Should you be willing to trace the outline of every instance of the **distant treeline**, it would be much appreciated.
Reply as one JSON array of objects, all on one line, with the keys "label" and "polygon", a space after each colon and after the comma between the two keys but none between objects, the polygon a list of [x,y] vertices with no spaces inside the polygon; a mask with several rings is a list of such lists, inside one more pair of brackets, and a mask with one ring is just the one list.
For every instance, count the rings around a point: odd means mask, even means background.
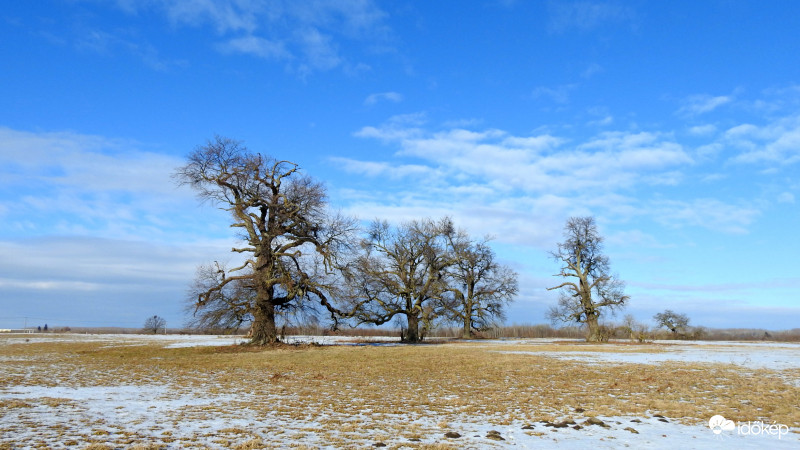
[{"label": "distant treeline", "polygon": [[[694,327],[691,333],[681,335],[678,339],[691,340],[732,341],[763,341],[800,342],[800,328],[778,331],[743,328],[717,329],[700,327]],[[544,324],[537,325],[515,325],[496,327],[484,332],[478,338],[492,339],[511,338],[547,338],[584,339],[586,332],[583,327],[563,327],[557,328]],[[352,328],[343,328],[336,331],[321,325],[300,325],[298,326],[287,326],[282,329],[283,335],[338,336],[384,337],[400,337],[401,329],[380,327]],[[138,334],[142,332],[142,328],[90,327],[54,327],[49,332],[63,332],[97,334]],[[245,329],[235,333],[212,329],[203,330],[168,328],[166,333],[195,335],[202,334],[227,334],[246,335]],[[427,337],[436,338],[459,338],[462,331],[460,327],[437,327]],[[612,340],[631,340],[630,330],[620,326],[605,326]],[[646,336],[640,341],[669,340],[676,339],[675,335],[667,330],[646,331]]]}]

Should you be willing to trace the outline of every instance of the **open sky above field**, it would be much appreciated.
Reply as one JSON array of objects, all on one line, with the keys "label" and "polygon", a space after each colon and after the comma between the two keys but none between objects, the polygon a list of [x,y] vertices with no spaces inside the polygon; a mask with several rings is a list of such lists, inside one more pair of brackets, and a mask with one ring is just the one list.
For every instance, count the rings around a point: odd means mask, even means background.
[{"label": "open sky above field", "polygon": [[253,150],[298,162],[307,173],[327,183],[332,205],[365,221],[380,217],[393,221],[448,215],[475,236],[492,234],[497,254],[520,273],[521,293],[509,312],[508,323],[540,323],[558,295],[544,289],[556,284],[557,264],[549,258],[568,216],[595,215],[606,239],[606,251],[632,297],[628,312],[644,321],[667,308],[688,314],[695,325],[781,329],[800,327],[800,241],[796,234],[800,220],[800,3],[792,1],[626,1],[441,1],[431,2],[201,0],[64,1],[6,2],[0,13],[0,325],[138,326],[155,313],[177,327],[183,322],[184,294],[198,264],[229,259],[233,236],[225,216],[212,205],[200,205],[189,190],[176,187],[169,176],[190,150],[217,134],[241,140]]}]

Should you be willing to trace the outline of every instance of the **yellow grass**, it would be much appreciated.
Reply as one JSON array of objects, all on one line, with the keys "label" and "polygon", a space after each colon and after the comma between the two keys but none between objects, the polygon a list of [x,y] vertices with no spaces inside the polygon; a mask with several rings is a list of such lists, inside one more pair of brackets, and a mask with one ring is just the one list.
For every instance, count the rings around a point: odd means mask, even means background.
[{"label": "yellow grass", "polygon": [[[196,440],[222,447],[244,449],[276,447],[286,442],[287,429],[237,426],[199,432],[192,438],[178,436],[182,425],[209,418],[232,420],[243,417],[272,418],[297,429],[291,431],[299,446],[308,439],[341,447],[361,447],[380,441],[395,449],[401,442],[404,447],[436,449],[457,448],[443,434],[467,418],[499,426],[590,417],[595,415],[648,417],[658,414],[686,423],[697,424],[718,413],[734,421],[760,420],[800,427],[800,388],[787,384],[786,376],[798,376],[797,371],[744,370],[732,365],[665,363],[658,365],[615,364],[593,365],[547,357],[547,352],[662,351],[661,346],[595,346],[570,343],[528,346],[458,344],[385,347],[318,347],[255,349],[238,347],[164,349],[157,345],[108,347],[107,343],[34,343],[0,346],[0,356],[7,357],[0,372],[0,388],[11,389],[15,386],[169,386],[170,395],[227,396],[218,402],[184,406],[165,415],[152,430],[123,430],[101,420],[86,425],[82,436],[74,436],[73,430],[56,430],[66,439],[74,439],[84,448],[134,447],[140,449],[166,447],[203,448]],[[0,435],[13,435],[15,427],[44,427],[32,419],[26,423],[9,423],[1,418],[12,409],[31,411],[42,406],[52,409],[80,407],[70,399],[44,397],[0,401]],[[525,355],[499,353],[506,350],[533,352]],[[44,436],[40,442],[25,443],[32,446],[49,444]],[[0,448],[10,447],[0,440]],[[540,436],[540,430],[528,432]]]}]

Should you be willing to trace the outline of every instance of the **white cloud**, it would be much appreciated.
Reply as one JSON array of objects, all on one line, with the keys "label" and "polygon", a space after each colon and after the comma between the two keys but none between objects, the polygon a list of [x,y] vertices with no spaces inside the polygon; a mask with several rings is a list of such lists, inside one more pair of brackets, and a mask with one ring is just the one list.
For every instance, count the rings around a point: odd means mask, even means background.
[{"label": "white cloud", "polygon": [[[67,132],[53,132],[35,133],[0,127],[0,162],[16,168],[4,181],[9,184],[14,183],[21,187],[19,193],[24,194],[26,188],[34,188],[41,183],[51,183],[60,186],[99,191],[144,191],[161,194],[174,192],[174,187],[169,178],[169,174],[182,161],[177,158],[156,153],[138,150],[138,144],[134,142],[110,139],[99,136],[85,135]],[[36,180],[37,183],[20,183],[21,179]]]},{"label": "white cloud", "polygon": [[596,120],[589,121],[586,125],[593,126],[601,126],[599,127],[608,126],[612,124],[613,124],[614,120],[613,116],[609,115],[608,115]]},{"label": "white cloud", "polygon": [[334,68],[338,66],[342,63],[342,58],[339,54],[338,46],[334,41],[332,36],[321,32],[315,28],[308,28],[296,31],[297,40],[299,44],[301,51],[304,55],[304,62],[300,63],[299,70],[301,73],[306,74],[316,70],[326,71]]},{"label": "white cloud", "polygon": [[[221,234],[223,225],[201,224],[192,218],[199,206],[189,188],[177,188],[170,175],[184,161],[180,158],[139,150],[140,144],[101,137],[64,132],[36,133],[0,128],[0,165],[7,167],[6,174],[0,181],[0,209],[6,210],[5,219],[0,226],[9,235],[75,234],[105,237],[170,241],[215,230]],[[223,214],[208,206],[209,218],[216,218]]]},{"label": "white cloud", "polygon": [[[150,2],[143,2],[142,5],[154,5],[163,10],[173,24],[199,26],[207,23],[212,25],[219,34],[238,31],[251,32],[258,28],[258,16],[265,11],[265,4],[257,1],[251,2],[241,2],[234,0],[211,1],[207,0],[159,0]],[[136,8],[130,2],[126,2],[126,9]]]},{"label": "white cloud", "polygon": [[795,198],[793,194],[788,192],[783,192],[777,196],[777,201],[780,203],[790,204],[794,204],[795,202]]},{"label": "white cloud", "polygon": [[566,140],[546,134],[536,136],[524,137],[510,136],[502,140],[502,145],[511,148],[519,148],[527,150],[532,150],[538,152],[543,152],[551,150],[561,145]]},{"label": "white cloud", "polygon": [[411,177],[433,177],[440,176],[435,169],[427,166],[406,164],[400,165],[394,165],[384,162],[359,161],[347,158],[340,158],[331,158],[331,161],[341,166],[346,172],[356,174],[372,177],[389,177],[395,179]]},{"label": "white cloud", "polygon": [[746,205],[735,205],[709,198],[699,198],[689,201],[683,201],[671,200],[658,202],[651,208],[651,213],[655,219],[663,224],[675,227],[679,227],[687,225],[702,227],[714,231],[737,234],[743,234],[747,232],[749,226],[760,214],[760,210],[752,206]]},{"label": "white cloud", "polygon": [[13,289],[34,290],[57,291],[63,292],[76,291],[96,291],[101,288],[101,284],[78,281],[48,280],[17,280],[4,278],[0,278],[0,289]]},{"label": "white cloud", "polygon": [[587,79],[591,78],[595,75],[603,72],[604,68],[600,65],[595,63],[591,63],[581,74],[581,77]]},{"label": "white cloud", "polygon": [[684,105],[679,109],[678,113],[682,115],[694,116],[710,112],[720,107],[733,101],[733,96],[712,96],[703,94],[691,96],[684,100]]},{"label": "white cloud", "polygon": [[781,165],[789,165],[800,161],[800,114],[779,119],[765,125],[759,126],[751,124],[745,124],[733,127],[725,133],[724,142],[743,151],[733,159],[734,162],[747,164],[760,163],[769,163]]},{"label": "white cloud", "polygon": [[231,39],[218,45],[218,49],[224,53],[237,53],[250,54],[261,58],[279,60],[291,58],[291,54],[286,50],[285,45],[281,42],[277,42],[254,36],[247,36]]},{"label": "white cloud", "polygon": [[402,94],[395,92],[390,91],[390,92],[375,93],[368,96],[364,101],[364,105],[371,106],[381,101],[388,101],[396,103],[401,102],[403,98]]},{"label": "white cloud", "polygon": [[[374,215],[411,218],[409,214],[428,216],[449,214],[474,230],[497,233],[499,241],[544,245],[556,235],[566,216],[590,214],[600,211],[618,220],[639,216],[657,218],[668,209],[675,219],[669,224],[714,227],[729,232],[743,232],[756,213],[736,215],[728,222],[720,214],[732,211],[714,203],[681,203],[662,205],[659,209],[622,192],[668,185],[678,185],[685,180],[683,169],[696,163],[671,134],[650,132],[604,132],[579,142],[551,134],[520,136],[496,129],[471,129],[456,127],[439,130],[430,130],[419,115],[392,118],[381,126],[365,127],[356,133],[356,137],[377,139],[397,149],[391,160],[365,161],[338,159],[337,163],[346,170],[382,180],[381,189],[370,193],[361,193],[351,205],[353,211],[369,211]],[[713,206],[722,213],[694,211],[701,206]],[[530,223],[545,224],[546,231],[531,231]],[[399,185],[386,183],[401,176]],[[406,158],[413,158],[415,164],[406,164]]]},{"label": "white cloud", "polygon": [[626,6],[611,2],[591,1],[577,1],[575,2],[548,2],[550,17],[548,26],[551,32],[564,32],[574,29],[582,31],[589,31],[607,24],[614,25],[625,24],[636,27],[637,16],[634,10]]},{"label": "white cloud", "polygon": [[310,0],[301,2],[290,0],[156,0],[137,2],[126,0],[117,0],[118,7],[131,14],[150,9],[160,12],[176,26],[202,27],[211,26],[222,39],[216,46],[217,50],[226,53],[241,53],[275,61],[288,61],[290,70],[304,76],[317,71],[326,71],[341,67],[347,73],[356,73],[364,70],[370,66],[360,61],[354,61],[352,56],[341,54],[339,43],[341,39],[364,42],[367,47],[380,43],[386,47],[390,31],[384,23],[387,16],[372,0],[344,1]]},{"label": "white cloud", "polygon": [[577,84],[566,84],[553,87],[539,86],[533,89],[532,93],[533,99],[548,98],[558,104],[565,104],[569,102],[571,92],[575,90],[578,86]]},{"label": "white cloud", "polygon": [[[477,131],[457,128],[431,133],[417,127],[403,127],[394,120],[381,127],[365,127],[355,136],[374,138],[399,145],[398,155],[420,158],[438,166],[452,177],[463,175],[489,184],[531,192],[577,192],[590,187],[614,188],[644,182],[653,174],[648,172],[691,164],[692,160],[680,145],[670,140],[668,136],[651,133],[635,133],[613,132],[603,133],[584,143],[568,148],[560,148],[567,140],[552,135],[524,136],[511,136],[501,130],[492,129]],[[675,176],[668,172],[670,179]]]},{"label": "white cloud", "polygon": [[712,124],[708,124],[704,125],[694,126],[688,130],[691,135],[698,136],[707,136],[712,135],[717,132],[717,127]]},{"label": "white cloud", "polygon": [[635,230],[623,230],[612,233],[607,236],[606,243],[615,246],[626,247],[669,248],[671,246],[660,243],[656,237],[643,231],[634,229]]}]

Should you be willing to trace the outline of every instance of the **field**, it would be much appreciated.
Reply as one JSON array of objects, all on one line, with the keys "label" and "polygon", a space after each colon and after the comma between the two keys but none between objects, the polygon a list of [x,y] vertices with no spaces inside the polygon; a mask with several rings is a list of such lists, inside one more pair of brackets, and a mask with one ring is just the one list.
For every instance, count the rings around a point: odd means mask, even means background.
[{"label": "field", "polygon": [[[600,345],[542,339],[445,342],[411,346],[346,338],[292,338],[298,344],[258,350],[235,344],[242,339],[228,337],[48,334],[0,335],[0,449],[23,448],[321,448],[529,448],[555,446],[570,448],[731,448],[799,448],[800,437],[800,345],[781,343],[705,343],[671,342],[648,344],[615,343]],[[708,420],[716,414],[733,421],[737,428],[711,431]],[[314,339],[328,339],[321,345],[308,342]]]}]

